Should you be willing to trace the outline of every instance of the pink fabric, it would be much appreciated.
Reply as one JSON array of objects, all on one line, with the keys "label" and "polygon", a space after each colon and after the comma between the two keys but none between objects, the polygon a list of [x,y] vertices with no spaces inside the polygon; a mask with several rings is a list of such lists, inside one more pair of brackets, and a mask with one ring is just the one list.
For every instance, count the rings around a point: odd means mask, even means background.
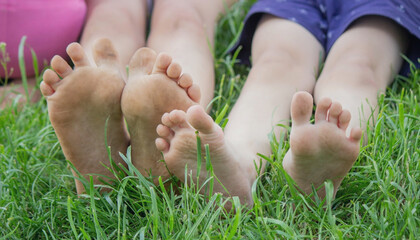
[{"label": "pink fabric", "polygon": [[[20,41],[23,36],[27,36],[25,47],[25,63],[28,76],[32,76],[34,72],[30,48],[34,50],[38,58],[38,64],[41,70],[50,60],[56,54],[66,56],[65,50],[67,45],[72,42],[77,41],[82,29],[86,13],[86,5],[84,0],[0,0],[0,42],[6,42],[6,48],[10,58],[8,68],[14,68],[12,77],[20,77],[20,73],[18,61],[18,50]],[[0,68],[0,75],[4,78],[4,71]]]}]

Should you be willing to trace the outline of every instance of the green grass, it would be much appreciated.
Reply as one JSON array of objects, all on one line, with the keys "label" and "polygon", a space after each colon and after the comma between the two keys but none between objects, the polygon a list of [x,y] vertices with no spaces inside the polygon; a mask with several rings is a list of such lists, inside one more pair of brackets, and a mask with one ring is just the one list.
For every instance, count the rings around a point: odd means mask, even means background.
[{"label": "green grass", "polygon": [[[253,208],[247,209],[240,205],[238,198],[226,199],[217,194],[204,196],[197,193],[197,186],[183,186],[179,194],[164,188],[162,183],[155,187],[130,164],[124,174],[116,173],[118,180],[111,186],[114,190],[107,194],[101,194],[86,181],[89,191],[78,199],[75,193],[74,180],[48,118],[45,100],[19,108],[16,103],[0,112],[0,239],[244,239],[419,239],[419,207],[420,191],[419,186],[420,172],[419,145],[420,109],[419,105],[420,87],[420,69],[413,69],[411,78],[398,78],[379,99],[379,115],[373,127],[368,130],[368,143],[361,151],[358,161],[344,180],[335,200],[328,199],[324,208],[322,203],[309,204],[310,200],[299,194],[291,185],[281,166],[281,160],[288,147],[287,141],[271,140],[273,154],[266,157],[269,163],[267,171],[261,175],[254,185],[252,194],[255,204]],[[250,2],[243,2],[220,21],[216,42],[215,58],[217,79],[216,95],[212,115],[224,124],[224,112],[229,111],[237,98],[248,71],[247,67],[234,65],[234,58],[225,53],[241,29],[241,21]],[[220,206],[226,201],[231,201],[236,211],[226,212]],[[129,163],[129,153],[126,158]]]}]

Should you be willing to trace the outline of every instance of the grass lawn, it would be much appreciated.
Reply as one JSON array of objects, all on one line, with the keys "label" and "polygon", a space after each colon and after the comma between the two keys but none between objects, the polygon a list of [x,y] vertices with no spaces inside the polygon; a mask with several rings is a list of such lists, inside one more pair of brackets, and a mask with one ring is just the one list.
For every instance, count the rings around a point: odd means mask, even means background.
[{"label": "grass lawn", "polygon": [[[45,100],[19,108],[16,103],[0,111],[0,239],[310,239],[420,239],[420,209],[420,158],[420,120],[420,69],[412,69],[412,78],[398,77],[383,96],[379,96],[379,115],[368,132],[368,143],[362,149],[358,160],[342,184],[335,200],[327,196],[325,208],[320,200],[312,204],[309,199],[298,193],[282,169],[281,161],[288,148],[288,143],[269,136],[273,151],[272,156],[262,156],[269,161],[267,171],[260,176],[253,186],[254,207],[250,209],[242,207],[237,198],[227,199],[217,194],[205,196],[198,194],[199,186],[183,186],[179,194],[166,190],[162,186],[154,186],[132,166],[115,173],[118,177],[110,193],[100,194],[85,180],[88,192],[79,198],[76,194],[74,180],[49,120]],[[225,114],[235,102],[249,70],[245,66],[234,65],[234,58],[227,53],[241,29],[241,22],[251,2],[247,1],[240,3],[220,21],[216,38],[215,57],[217,84],[212,113],[223,124]],[[232,201],[235,211],[227,212],[219,207],[226,201]],[[327,181],[327,189],[331,190],[331,186]],[[126,159],[131,161],[128,153]]]}]

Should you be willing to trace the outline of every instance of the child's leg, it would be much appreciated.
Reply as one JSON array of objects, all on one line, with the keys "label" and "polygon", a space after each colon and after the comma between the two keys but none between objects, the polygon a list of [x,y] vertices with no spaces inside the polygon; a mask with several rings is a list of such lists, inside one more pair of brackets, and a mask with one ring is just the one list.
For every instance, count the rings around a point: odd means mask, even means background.
[{"label": "child's leg", "polygon": [[[397,26],[387,19],[378,17],[365,17],[357,22],[337,40],[328,56],[322,73],[315,87],[315,98],[317,105],[314,125],[308,124],[311,114],[312,98],[303,94],[297,95],[292,104],[292,115],[293,123],[290,142],[291,149],[283,161],[284,168],[292,177],[306,194],[312,193],[311,186],[318,188],[328,179],[332,180],[335,194],[342,180],[357,159],[361,135],[360,125],[364,130],[368,119],[372,113],[371,108],[376,108],[378,92],[383,92],[399,68],[401,63],[400,53],[404,48],[404,34]],[[319,189],[318,194],[321,198],[325,196],[325,187]],[[345,132],[349,123],[352,128],[347,137]],[[298,102],[303,102],[302,106],[307,106],[305,111],[298,107]],[[363,103],[363,111],[360,110]]]},{"label": "child's leg", "polygon": [[348,109],[353,117],[350,123],[350,127],[361,127],[364,132],[369,120],[371,125],[375,119],[375,114],[377,111],[377,97],[379,93],[383,93],[399,71],[402,61],[400,54],[404,52],[407,44],[407,37],[403,29],[391,20],[383,17],[364,17],[355,22],[335,43],[327,57],[323,71],[317,82],[314,95],[316,104],[323,97],[329,97],[341,103],[345,109]]},{"label": "child's leg", "polygon": [[[248,171],[254,170],[254,163],[257,159],[256,152],[269,156],[271,152],[268,135],[273,129],[278,138],[280,132],[285,130],[280,127],[274,127],[279,123],[289,126],[290,118],[290,105],[293,95],[299,91],[306,91],[312,93],[319,67],[319,62],[324,53],[323,47],[312,34],[296,23],[268,15],[262,18],[253,38],[252,49],[253,65],[246,82],[236,103],[229,116],[229,123],[225,129],[226,139],[247,156],[243,161],[243,165],[247,166]],[[255,174],[250,179],[255,180]]]},{"label": "child's leg", "polygon": [[154,10],[152,15],[151,30],[147,45],[158,52],[166,51],[178,62],[182,65],[186,72],[190,73],[195,82],[201,87],[202,95],[201,105],[205,107],[213,97],[214,85],[214,71],[212,50],[214,39],[214,32],[218,15],[224,12],[225,6],[229,6],[237,0],[155,0]]},{"label": "child's leg", "polygon": [[86,23],[83,32],[81,42],[82,46],[86,49],[89,58],[93,63],[92,49],[97,39],[106,38],[110,39],[119,55],[120,61],[120,69],[125,75],[125,68],[134,52],[139,48],[145,45],[147,6],[146,0],[121,0],[117,1],[111,0],[88,0],[87,3],[88,10]]},{"label": "child's leg", "polygon": [[[278,134],[280,127],[273,128],[281,119],[287,126],[290,115],[289,107],[293,93],[299,90],[313,91],[319,62],[319,57],[323,50],[320,44],[311,34],[298,24],[266,15],[261,21],[254,36],[252,50],[254,64],[240,97],[229,116],[229,121],[224,134],[200,106],[192,106],[186,114],[180,111],[174,111],[162,117],[162,124],[156,130],[161,137],[156,142],[157,148],[163,152],[168,169],[183,180],[185,165],[195,173],[197,159],[195,130],[186,124],[186,120],[200,132],[202,144],[209,144],[211,160],[215,174],[227,189],[230,195],[239,196],[244,203],[253,203],[250,194],[251,186],[257,175],[255,165],[260,168],[258,153],[269,155],[271,151],[269,142],[268,133],[274,128]],[[201,171],[200,183],[204,182],[206,175],[204,164]],[[215,191],[225,193],[224,189],[216,182]],[[297,47],[296,42],[302,43]]]}]

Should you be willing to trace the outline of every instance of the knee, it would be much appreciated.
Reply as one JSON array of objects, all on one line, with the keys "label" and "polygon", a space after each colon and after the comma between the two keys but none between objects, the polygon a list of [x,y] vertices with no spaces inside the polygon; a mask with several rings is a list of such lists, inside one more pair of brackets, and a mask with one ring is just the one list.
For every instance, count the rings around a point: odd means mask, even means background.
[{"label": "knee", "polygon": [[200,32],[203,28],[203,21],[202,17],[200,13],[192,4],[187,1],[181,0],[168,0],[164,1],[160,0],[157,0],[153,11],[152,18],[152,26],[156,25],[163,26],[167,29],[171,31],[175,31],[184,29],[189,31],[200,30]]},{"label": "knee", "polygon": [[344,55],[339,59],[338,59],[328,66],[325,67],[319,79],[319,83],[338,84],[346,86],[352,86],[377,89],[384,88],[387,86],[381,86],[383,85],[381,80],[377,73],[377,68],[376,70],[375,64],[372,59],[362,54],[355,54],[349,53]]},{"label": "knee", "polygon": [[274,65],[278,68],[293,70],[291,69],[298,66],[296,64],[299,60],[299,56],[292,50],[284,49],[284,51],[277,51],[274,49],[267,49],[263,51],[262,51],[258,54],[253,54],[253,66],[262,65],[268,66],[270,65]]},{"label": "knee", "polygon": [[[313,66],[313,64],[305,63],[304,64],[305,60],[302,60],[300,54],[293,51],[293,49],[288,50],[284,49],[284,51],[276,51],[268,50],[261,53],[258,57],[253,59],[253,69],[266,69],[266,71],[273,71],[279,73],[283,83],[288,83],[288,86],[295,87],[309,91],[311,91],[315,82],[317,71],[316,67]],[[267,79],[264,81],[279,81],[276,79]]]}]

